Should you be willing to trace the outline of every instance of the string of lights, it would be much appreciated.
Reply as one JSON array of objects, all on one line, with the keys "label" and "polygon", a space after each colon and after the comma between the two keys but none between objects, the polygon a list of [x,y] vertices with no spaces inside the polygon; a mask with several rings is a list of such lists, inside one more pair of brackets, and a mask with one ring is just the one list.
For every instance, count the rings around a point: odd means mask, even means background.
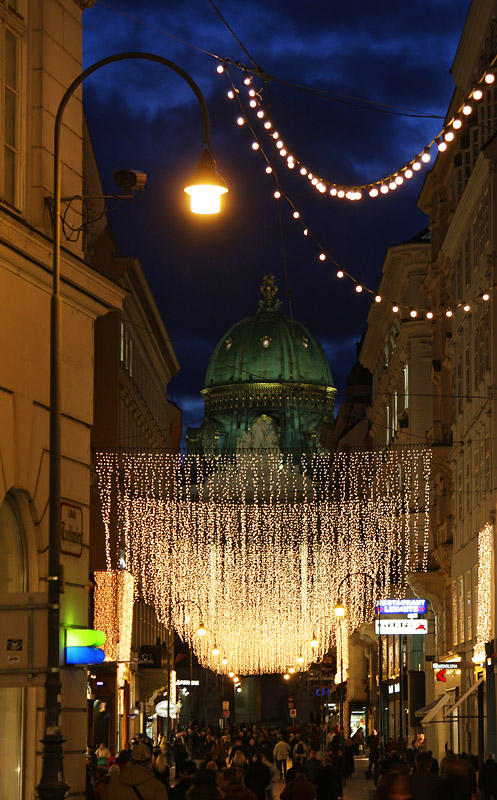
[{"label": "string of lights", "polygon": [[[321,194],[340,200],[357,201],[364,197],[379,198],[388,194],[408,182],[430,162],[432,157],[431,151],[435,146],[438,152],[445,152],[456,140],[456,135],[464,133],[464,123],[472,120],[475,109],[484,97],[484,92],[492,87],[495,82],[496,74],[495,70],[491,68],[484,71],[455,113],[435,137],[407,162],[391,173],[367,183],[352,185],[342,184],[318,177],[312,169],[292,153],[271,119],[267,107],[262,103],[263,87],[254,85],[254,77],[246,71],[244,81],[244,87],[247,92],[249,106],[264,132],[286,162],[288,169],[295,170]],[[230,100],[235,93],[240,93],[241,89],[231,86],[227,95]],[[224,64],[218,64],[217,71],[220,75],[225,71]]]},{"label": "string of lights", "polygon": [[477,613],[477,632],[476,643],[474,647],[473,659],[474,663],[484,663],[486,658],[485,643],[492,638],[492,622],[493,584],[492,580],[493,568],[494,536],[493,524],[487,523],[480,531],[478,537],[478,566]]},{"label": "string of lights", "polygon": [[[463,316],[471,312],[477,304],[486,304],[491,298],[492,290],[496,288],[495,284],[482,288],[478,295],[468,300],[462,300],[436,308],[413,307],[381,295],[350,272],[334,257],[315,234],[305,219],[303,214],[282,186],[275,165],[263,145],[262,141],[250,119],[239,89],[235,85],[226,64],[219,64],[217,68],[218,73],[226,75],[230,86],[227,94],[228,100],[236,100],[241,113],[235,118],[235,124],[240,128],[247,127],[252,136],[251,149],[262,156],[265,163],[265,173],[274,180],[273,198],[278,201],[284,200],[288,204],[291,220],[300,225],[303,235],[316,246],[317,259],[322,263],[329,261],[337,268],[336,277],[340,280],[347,280],[351,283],[356,294],[360,296],[370,295],[376,304],[386,304],[390,306],[392,313],[408,321],[423,319],[430,321],[440,318],[452,319],[459,311]],[[271,136],[276,142],[277,150],[282,157],[286,158],[289,169],[294,169],[297,163],[292,155],[287,152],[283,142],[279,137],[279,132],[273,130]],[[247,75],[244,80],[244,86],[248,88],[249,107],[257,107],[256,90],[252,88],[252,77]],[[320,192],[326,191],[326,184],[311,173],[306,172],[307,176]],[[483,89],[474,89],[478,97],[483,96]],[[260,108],[257,114],[263,115],[260,119],[264,119],[264,112]],[[484,76],[494,76],[494,72],[487,72]],[[273,126],[268,119],[263,124]]]},{"label": "string of lights", "polygon": [[[96,463],[106,538],[110,537],[110,518],[115,516],[121,536],[107,568],[118,559],[134,577],[135,585],[145,602],[154,606],[160,621],[167,625],[169,609],[173,608],[173,625],[183,639],[189,642],[201,664],[222,673],[257,674],[306,669],[336,643],[336,624],[331,611],[339,598],[346,603],[350,631],[371,617],[374,598],[364,597],[362,576],[352,576],[338,599],[338,584],[347,572],[374,573],[378,592],[402,596],[409,570],[426,568],[430,500],[425,487],[429,486],[431,454],[430,448],[408,446],[378,450],[342,451],[299,459],[276,452],[243,451],[231,456],[206,456],[122,451],[98,453]],[[175,601],[186,596],[199,606],[186,610]],[[208,635],[197,635],[204,627]]]}]

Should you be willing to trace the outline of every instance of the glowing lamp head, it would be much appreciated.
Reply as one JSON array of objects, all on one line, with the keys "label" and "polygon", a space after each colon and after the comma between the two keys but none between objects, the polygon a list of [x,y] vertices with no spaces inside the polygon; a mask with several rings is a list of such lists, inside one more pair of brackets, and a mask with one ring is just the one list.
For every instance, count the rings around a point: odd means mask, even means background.
[{"label": "glowing lamp head", "polygon": [[283,676],[283,679],[287,681],[290,679],[290,675],[289,673],[285,673]]},{"label": "glowing lamp head", "polygon": [[342,602],[342,601],[339,600],[335,606],[334,609],[334,614],[336,618],[343,618],[345,615],[345,608]]},{"label": "glowing lamp head", "polygon": [[215,656],[219,656],[220,651],[216,644],[215,646],[212,650],[212,655]]},{"label": "glowing lamp head", "polygon": [[199,637],[203,637],[207,632],[203,622],[200,622],[199,627],[198,627],[196,632]]},{"label": "glowing lamp head", "polygon": [[228,674],[228,675],[230,678],[234,678],[235,677],[235,673],[231,671]]},{"label": "glowing lamp head", "polygon": [[490,297],[489,293],[486,292],[482,294],[482,300],[486,302],[490,299]]},{"label": "glowing lamp head", "polygon": [[312,648],[315,649],[318,647],[318,641],[316,637],[314,635],[310,643]]},{"label": "glowing lamp head", "polygon": [[222,663],[225,667],[227,665],[228,661],[229,660],[225,657],[223,657],[222,659]]},{"label": "glowing lamp head", "polygon": [[377,303],[381,303],[382,299],[380,295],[376,295],[375,298],[375,302]]},{"label": "glowing lamp head", "polygon": [[208,147],[205,145],[203,151],[191,180],[184,190],[190,197],[190,204],[191,212],[200,215],[209,215],[218,214],[221,209],[221,204],[220,199],[222,195],[227,193],[228,189],[225,180],[217,173],[215,161]]},{"label": "glowing lamp head", "polygon": [[304,662],[304,657],[301,655],[297,657],[297,661],[300,665],[301,664]]},{"label": "glowing lamp head", "polygon": [[235,675],[233,677],[233,682],[236,684],[240,683],[239,682],[239,677]]}]

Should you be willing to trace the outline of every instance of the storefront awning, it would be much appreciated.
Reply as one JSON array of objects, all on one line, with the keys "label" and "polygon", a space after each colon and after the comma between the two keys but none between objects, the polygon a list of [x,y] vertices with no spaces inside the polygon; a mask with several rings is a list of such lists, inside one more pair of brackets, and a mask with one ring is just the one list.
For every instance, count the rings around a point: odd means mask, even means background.
[{"label": "storefront awning", "polygon": [[447,693],[444,693],[430,704],[419,709],[415,712],[415,716],[422,716],[421,725],[427,724],[433,721],[434,718],[442,709],[449,702],[451,694]]},{"label": "storefront awning", "polygon": [[478,687],[482,683],[484,679],[483,677],[480,677],[447,711],[445,716],[449,716],[453,714],[456,710]]}]

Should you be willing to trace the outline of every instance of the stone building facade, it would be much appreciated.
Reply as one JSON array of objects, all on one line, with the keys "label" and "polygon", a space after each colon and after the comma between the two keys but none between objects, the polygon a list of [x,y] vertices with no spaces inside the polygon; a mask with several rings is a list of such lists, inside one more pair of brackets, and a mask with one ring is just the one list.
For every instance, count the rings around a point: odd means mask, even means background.
[{"label": "stone building facade", "polygon": [[[44,732],[48,555],[49,358],[51,271],[52,248],[49,199],[53,192],[53,126],[58,104],[71,79],[81,71],[82,4],[69,0],[12,0],[0,4],[0,92],[5,102],[0,103],[0,300],[2,312],[0,316],[0,520],[1,652],[6,655],[0,667],[0,701],[2,705],[0,796],[6,800],[33,797],[41,775],[41,739]],[[121,307],[126,290],[85,263],[81,242],[71,243],[62,238],[62,487],[61,526],[62,574],[60,660],[64,663],[64,628],[88,626],[90,507],[90,434],[93,421],[93,368],[95,319]],[[86,670],[78,667],[62,667],[61,722],[63,732],[65,777],[74,798],[84,798],[87,695]],[[83,173],[82,152],[83,118],[80,92],[67,106],[62,133],[62,196],[81,194]],[[72,222],[79,220],[76,208]]]}]

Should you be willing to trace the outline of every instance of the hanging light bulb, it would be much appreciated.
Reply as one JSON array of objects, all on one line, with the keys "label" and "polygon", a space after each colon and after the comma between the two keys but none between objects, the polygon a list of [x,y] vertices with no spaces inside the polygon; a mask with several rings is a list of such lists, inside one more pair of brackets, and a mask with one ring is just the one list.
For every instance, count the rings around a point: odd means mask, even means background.
[{"label": "hanging light bulb", "polygon": [[280,199],[281,195],[281,192],[277,190],[276,190],[273,195],[275,199]]},{"label": "hanging light bulb", "polygon": [[456,130],[460,129],[462,126],[462,121],[460,117],[456,115],[452,121],[452,127]]},{"label": "hanging light bulb", "polygon": [[307,169],[304,167],[303,166],[300,170],[300,174],[303,176],[305,176],[307,173]]},{"label": "hanging light bulb", "polygon": [[439,151],[443,152],[447,150],[447,144],[445,140],[440,136],[436,139],[437,146]]},{"label": "hanging light bulb", "polygon": [[295,672],[295,668],[292,666],[288,668],[288,672],[291,674],[294,674]]},{"label": "hanging light bulb", "polygon": [[486,292],[482,294],[482,300],[486,302],[487,301],[491,298],[490,297],[489,293]]},{"label": "hanging light bulb", "polygon": [[376,295],[375,297],[375,301],[376,303],[380,303],[382,301],[382,297],[380,295]]},{"label": "hanging light bulb", "polygon": [[253,141],[251,146],[254,151],[258,150],[259,148],[259,143],[255,141]]},{"label": "hanging light bulb", "polygon": [[295,210],[293,213],[293,218],[295,219],[299,219],[300,215],[300,213],[299,212]]},{"label": "hanging light bulb", "polygon": [[473,90],[472,94],[472,98],[476,101],[480,101],[483,97],[483,93],[481,89],[477,87]]},{"label": "hanging light bulb", "polygon": [[447,131],[444,136],[445,140],[445,141],[449,143],[453,141],[455,137],[454,133],[451,131]]},{"label": "hanging light bulb", "polygon": [[462,112],[465,116],[469,116],[472,113],[473,109],[471,105],[467,103],[463,106],[462,111]]},{"label": "hanging light bulb", "polygon": [[227,97],[232,100],[233,98],[234,100],[234,92],[231,90],[230,89],[227,93]]},{"label": "hanging light bulb", "polygon": [[489,85],[494,83],[495,79],[495,75],[491,72],[487,72],[484,78],[485,83]]},{"label": "hanging light bulb", "polygon": [[396,305],[393,305],[392,309],[393,313],[398,313],[399,309],[398,305],[394,304]]},{"label": "hanging light bulb", "polygon": [[397,175],[395,178],[395,183],[398,185],[402,185],[404,181],[402,177],[403,176]]},{"label": "hanging light bulb", "polygon": [[257,102],[253,99],[251,101],[250,99],[249,105],[251,108],[255,108],[257,106]]},{"label": "hanging light bulb", "polygon": [[414,309],[413,308],[410,312],[410,317],[414,319],[415,318],[417,317],[417,311]]},{"label": "hanging light bulb", "polygon": [[204,622],[200,622],[199,626],[196,631],[197,635],[197,636],[202,637],[206,635],[207,631],[203,623]]},{"label": "hanging light bulb", "polygon": [[252,79],[250,77],[246,77],[244,80],[244,84],[247,86],[250,85]]},{"label": "hanging light bulb", "polygon": [[332,196],[336,196],[338,191],[336,187],[332,187],[330,190],[330,195]]},{"label": "hanging light bulb", "polygon": [[463,309],[465,312],[469,312],[471,309],[470,310],[470,306],[469,304],[465,304],[463,307]]},{"label": "hanging light bulb", "polygon": [[245,120],[243,117],[239,116],[236,121],[239,126],[243,126],[245,122]]},{"label": "hanging light bulb", "polygon": [[413,171],[419,171],[421,168],[421,164],[419,161],[415,160],[412,164],[412,167]]},{"label": "hanging light bulb", "polygon": [[223,657],[222,660],[222,665],[225,666],[227,665],[228,661],[229,660],[225,657]]},{"label": "hanging light bulb", "polygon": [[344,272],[342,270],[338,270],[336,274],[336,277],[340,279],[342,279],[344,276]]},{"label": "hanging light bulb", "polygon": [[395,191],[397,188],[397,184],[394,182],[396,181],[392,181],[388,184],[388,188],[392,191]]},{"label": "hanging light bulb", "polygon": [[271,174],[273,170],[272,171],[272,167],[268,165],[265,170],[267,174]]},{"label": "hanging light bulb", "polygon": [[219,655],[220,651],[218,646],[216,644],[212,650],[212,655],[216,657],[217,656]]},{"label": "hanging light bulb", "polygon": [[257,116],[260,120],[261,119],[264,117],[264,112],[262,109],[257,112]]},{"label": "hanging light bulb", "polygon": [[280,155],[281,157],[285,157],[287,154],[286,148],[285,150],[284,148],[280,150]]},{"label": "hanging light bulb", "polygon": [[378,196],[379,193],[377,188],[375,187],[373,187],[369,192],[369,196],[373,198]]},{"label": "hanging light bulb", "polygon": [[431,159],[431,155],[428,147],[426,147],[423,152],[421,156],[421,160],[425,163],[429,163]]},{"label": "hanging light bulb", "polygon": [[283,676],[284,681],[285,680],[289,680],[290,678],[290,677],[289,673],[285,673]]},{"label": "hanging light bulb", "polygon": [[254,89],[252,88],[251,88],[248,93],[250,97],[255,97],[256,93]]},{"label": "hanging light bulb", "polygon": [[217,73],[222,74],[224,71],[224,66],[220,65],[218,65],[217,68]]},{"label": "hanging light bulb", "polygon": [[322,251],[319,255],[319,260],[321,261],[325,261],[326,259],[326,254],[323,252]]},{"label": "hanging light bulb", "polygon": [[235,674],[234,672],[230,671],[228,674],[228,675],[230,678],[234,678]]},{"label": "hanging light bulb", "polygon": [[406,179],[411,179],[413,176],[413,171],[409,168],[407,168],[404,174]]},{"label": "hanging light bulb", "polygon": [[343,198],[345,195],[345,193],[343,189],[339,189],[337,193],[337,195],[339,198]]},{"label": "hanging light bulb", "polygon": [[272,127],[272,123],[271,122],[267,120],[264,124],[264,128],[268,130]]},{"label": "hanging light bulb", "polygon": [[362,285],[358,284],[355,287],[355,291],[358,293],[362,293],[363,289]]},{"label": "hanging light bulb", "polygon": [[387,194],[389,190],[388,186],[386,184],[382,184],[380,188],[381,193],[383,194]]},{"label": "hanging light bulb", "polygon": [[302,663],[304,662],[304,657],[301,655],[300,654],[297,658],[297,662],[301,664]]},{"label": "hanging light bulb", "polygon": [[434,315],[432,311],[428,311],[426,314],[426,318],[429,320],[432,320]]},{"label": "hanging light bulb", "polygon": [[453,315],[453,313],[451,309],[447,309],[445,313],[445,314],[447,318],[451,318]]}]

